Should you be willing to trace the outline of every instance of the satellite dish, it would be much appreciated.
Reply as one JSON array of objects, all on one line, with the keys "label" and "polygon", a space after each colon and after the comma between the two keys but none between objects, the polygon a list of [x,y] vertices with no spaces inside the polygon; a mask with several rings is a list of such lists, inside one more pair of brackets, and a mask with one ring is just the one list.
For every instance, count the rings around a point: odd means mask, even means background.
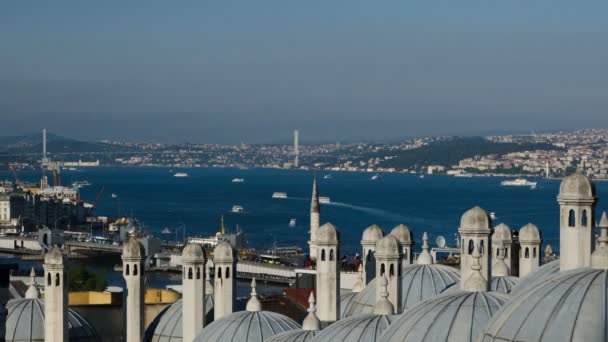
[{"label": "satellite dish", "polygon": [[444,248],[446,245],[446,241],[444,237],[442,236],[438,236],[436,239],[436,243],[439,248]]}]

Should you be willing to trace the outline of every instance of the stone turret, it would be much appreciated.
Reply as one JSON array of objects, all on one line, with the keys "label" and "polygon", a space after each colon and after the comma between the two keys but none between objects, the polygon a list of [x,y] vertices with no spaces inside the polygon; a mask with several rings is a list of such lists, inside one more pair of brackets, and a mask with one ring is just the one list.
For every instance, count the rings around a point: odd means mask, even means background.
[{"label": "stone turret", "polygon": [[130,237],[123,245],[122,255],[123,267],[123,276],[125,280],[126,288],[126,315],[125,319],[126,325],[126,331],[125,342],[140,342],[144,335],[145,318],[144,311],[144,298],[145,292],[144,279],[144,267],[145,251],[143,246],[136,238]]},{"label": "stone turret", "polygon": [[[398,239],[391,235],[386,235],[376,244],[376,278],[385,278],[388,282],[388,300],[391,302],[395,312],[400,314],[401,310],[401,277],[402,263],[402,247]],[[377,298],[381,298],[382,287],[377,287]]]},{"label": "stone turret", "polygon": [[484,277],[484,273],[488,272],[482,272],[482,266],[480,262],[481,256],[480,250],[480,246],[474,246],[472,257],[473,261],[471,267],[471,271],[467,278],[460,278],[463,279],[467,279],[463,283],[463,290],[473,292],[484,292],[488,291],[489,287],[489,283],[488,278]]},{"label": "stone turret", "polygon": [[318,317],[316,316],[315,299],[313,292],[311,291],[309,298],[309,303],[308,314],[303,321],[302,326],[302,330],[313,331],[319,331],[321,328],[321,323]]},{"label": "stone turret", "polygon": [[183,301],[182,308],[183,312],[182,317],[183,339],[187,341],[193,340],[202,330],[204,326],[205,312],[205,302],[204,298],[205,292],[205,272],[204,268],[206,259],[204,251],[201,246],[195,243],[188,243],[182,252],[183,294]]},{"label": "stone turret", "polygon": [[310,239],[309,243],[310,253],[310,257],[315,260],[317,259],[317,248],[315,242],[317,239],[317,232],[320,226],[320,207],[318,189],[316,172],[313,179],[313,186],[311,199],[310,214]]},{"label": "stone turret", "polygon": [[492,269],[492,277],[500,277],[509,276],[509,268],[505,261],[505,248],[502,240],[499,240],[497,244],[495,249],[497,253],[496,254],[496,259],[493,264]]},{"label": "stone turret", "polygon": [[376,274],[375,265],[376,267],[375,258],[375,252],[377,243],[384,235],[382,228],[375,224],[368,227],[363,231],[361,243],[362,247],[363,276],[365,284],[366,284],[373,280]]},{"label": "stone turret", "polygon": [[[490,253],[492,250],[490,237],[492,225],[490,215],[483,209],[479,207],[474,207],[466,212],[462,217],[459,231],[461,238],[461,277],[463,290],[467,279],[469,279],[472,273],[480,272],[483,279],[491,279],[491,258]],[[479,264],[481,270],[476,270],[472,267],[474,262]],[[478,261],[475,261],[474,253],[476,248],[479,255]]]},{"label": "stone turret", "polygon": [[325,323],[329,323],[337,321],[340,316],[339,294],[340,286],[340,278],[338,265],[339,255],[339,233],[336,227],[329,222],[320,227],[317,236],[317,243],[319,256],[317,259],[316,282],[318,303],[318,318]]},{"label": "stone turret", "polygon": [[353,286],[352,292],[358,293],[359,292],[363,291],[365,288],[365,286],[363,278],[363,265],[361,264],[359,264],[357,278]]},{"label": "stone turret", "polygon": [[595,242],[594,213],[597,200],[596,196],[595,187],[591,180],[580,172],[577,172],[563,179],[560,188],[560,192],[557,199],[560,206],[560,267],[561,271],[591,266],[591,255],[595,248]]},{"label": "stone turret", "polygon": [[519,232],[520,251],[519,270],[519,276],[523,277],[537,270],[540,265],[540,249],[541,239],[539,230],[534,224],[528,224],[521,228]]},{"label": "stone turret", "polygon": [[398,239],[402,247],[402,253],[403,257],[402,258],[404,267],[411,265],[413,261],[413,257],[411,252],[412,248],[413,242],[411,231],[409,227],[403,224],[399,224],[399,225],[395,227],[391,230],[390,234]]},{"label": "stone turret", "polygon": [[65,283],[67,279],[67,273],[64,268],[64,257],[61,250],[57,247],[52,247],[46,254],[44,260],[44,268],[46,281],[45,292],[45,308],[44,333],[46,342],[61,342],[68,341],[68,327],[67,323],[68,317],[67,312],[68,302],[67,287]]},{"label": "stone turret", "polygon": [[606,212],[603,212],[601,219],[597,227],[600,229],[600,234],[598,238],[598,248],[594,252],[591,257],[591,267],[601,269],[608,269],[608,218]]},{"label": "stone turret", "polygon": [[250,298],[247,303],[246,306],[246,310],[250,312],[257,312],[262,311],[262,307],[261,303],[257,297],[256,286],[256,280],[257,279],[253,278],[251,284],[251,291]]},{"label": "stone turret", "polygon": [[[514,246],[512,237],[511,228],[505,224],[501,223],[494,228],[494,231],[491,237],[492,249],[492,257],[498,257],[498,245],[502,243],[502,247],[504,250],[504,262],[507,266],[509,271],[507,276],[516,274],[512,272],[517,272],[515,260],[513,260],[512,255]],[[494,276],[498,276],[493,268],[492,270]]]},{"label": "stone turret", "polygon": [[236,268],[236,264],[233,250],[229,243],[225,241],[223,241],[216,246],[214,250],[214,265],[215,269],[214,286],[214,320],[216,320],[232,313],[234,309],[233,297],[236,295],[236,284],[235,280]]},{"label": "stone turret", "polygon": [[389,293],[387,289],[389,282],[384,275],[379,278],[380,283],[377,301],[372,312],[377,315],[394,315],[396,312],[392,302],[389,299]]}]

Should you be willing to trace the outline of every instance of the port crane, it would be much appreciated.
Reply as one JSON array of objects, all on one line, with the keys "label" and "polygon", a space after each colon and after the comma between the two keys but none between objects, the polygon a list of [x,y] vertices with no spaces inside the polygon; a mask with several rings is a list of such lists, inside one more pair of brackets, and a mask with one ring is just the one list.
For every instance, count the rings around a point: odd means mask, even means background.
[{"label": "port crane", "polygon": [[102,186],[99,192],[95,198],[93,203],[92,205],[91,213],[92,215],[96,208],[98,203],[102,196],[105,191],[105,186]]},{"label": "port crane", "polygon": [[19,179],[16,168],[14,164],[8,164],[9,168],[9,170],[12,174],[15,180],[16,185],[20,186],[23,184],[21,180]]}]

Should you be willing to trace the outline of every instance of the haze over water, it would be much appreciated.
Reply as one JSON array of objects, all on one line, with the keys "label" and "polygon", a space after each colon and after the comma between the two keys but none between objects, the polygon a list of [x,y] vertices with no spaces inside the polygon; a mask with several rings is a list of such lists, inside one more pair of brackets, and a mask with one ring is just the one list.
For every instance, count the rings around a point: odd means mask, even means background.
[{"label": "haze over water", "polygon": [[[98,204],[96,215],[121,216],[132,214],[144,223],[151,233],[174,240],[175,235],[163,236],[159,233],[164,227],[175,228],[185,223],[187,235],[212,235],[218,230],[220,217],[223,213],[227,229],[233,231],[237,223],[247,235],[250,247],[260,249],[271,248],[275,237],[278,246],[298,245],[307,251],[312,172],[296,170],[183,169],[151,168],[97,168],[63,173],[64,183],[86,179],[94,185],[82,189],[80,196],[91,203],[103,185],[105,191]],[[488,177],[460,178],[427,175],[422,180],[418,175],[400,174],[384,174],[378,182],[370,180],[372,174],[362,173],[336,172],[331,179],[323,179],[324,172],[318,176],[320,195],[331,198],[332,204],[321,204],[321,223],[330,222],[340,228],[342,252],[350,254],[360,251],[361,232],[369,225],[378,224],[388,233],[396,224],[404,223],[413,230],[416,242],[415,251],[419,250],[423,231],[429,232],[432,247],[436,237],[442,234],[453,247],[461,215],[468,209],[476,205],[496,213],[497,219],[494,224],[505,223],[515,230],[530,222],[542,229],[543,245],[551,244],[555,251],[559,251],[559,214],[556,200],[560,181],[539,179],[537,191],[524,187],[504,187],[500,185],[502,178]],[[608,183],[596,182],[598,198],[608,198]],[[33,181],[39,177],[39,171],[20,172],[21,178]],[[273,192],[286,192],[290,198],[284,200],[271,198]],[[229,212],[234,204],[244,206],[244,213],[236,214]],[[173,177],[173,172],[188,171],[188,178]],[[291,218],[296,218],[298,224],[296,228],[287,227]],[[234,177],[245,178],[245,183],[231,183]],[[598,213],[608,208],[599,201]],[[0,174],[0,178],[11,178],[6,174]]]}]

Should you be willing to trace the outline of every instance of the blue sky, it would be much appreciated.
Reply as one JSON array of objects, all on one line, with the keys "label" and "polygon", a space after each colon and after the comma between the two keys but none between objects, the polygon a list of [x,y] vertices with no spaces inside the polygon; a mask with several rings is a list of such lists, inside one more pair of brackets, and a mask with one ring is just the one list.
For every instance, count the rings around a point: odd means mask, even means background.
[{"label": "blue sky", "polygon": [[407,136],[541,131],[608,126],[608,26],[606,1],[368,1],[144,1],[20,1],[0,2],[0,114],[4,133],[29,133],[46,126],[50,131],[79,138],[210,142],[214,143],[287,141],[293,128],[300,128],[302,142],[394,139]]}]

